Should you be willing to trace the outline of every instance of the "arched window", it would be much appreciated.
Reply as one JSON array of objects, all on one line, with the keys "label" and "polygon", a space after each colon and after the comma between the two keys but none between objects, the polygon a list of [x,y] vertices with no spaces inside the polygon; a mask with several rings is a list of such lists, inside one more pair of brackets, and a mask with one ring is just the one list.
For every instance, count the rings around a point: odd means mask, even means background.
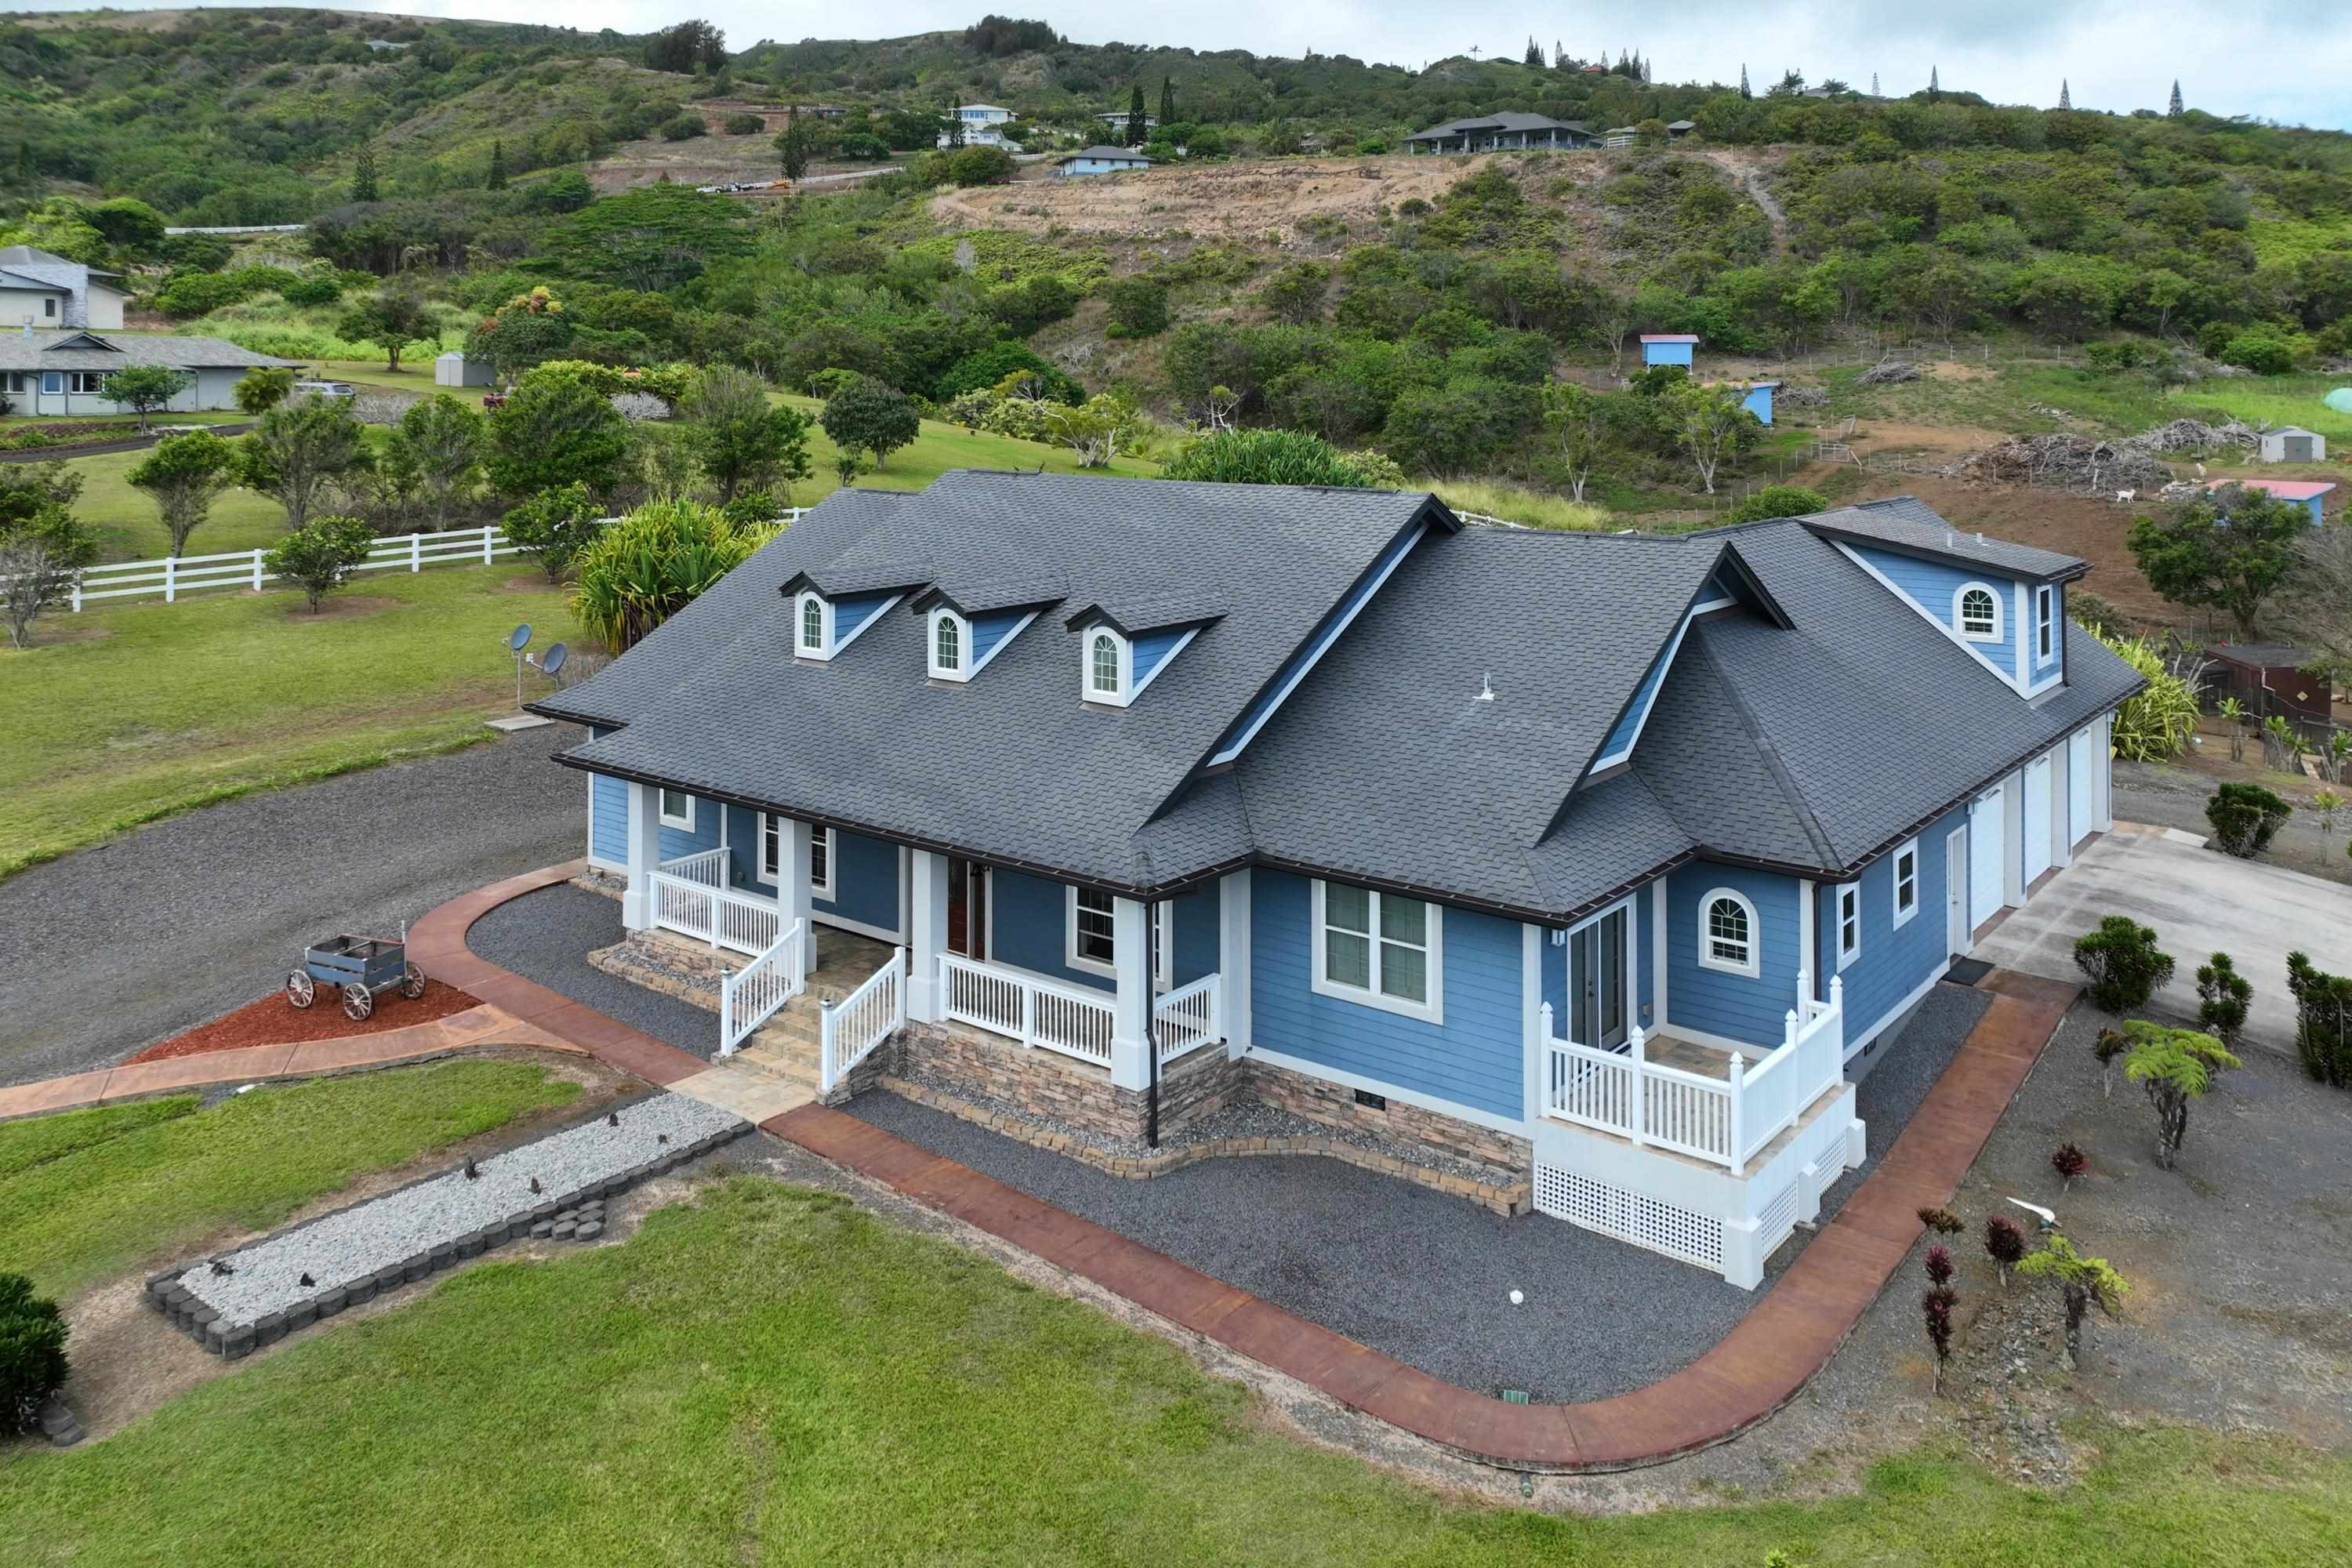
[{"label": "arched window", "polygon": [[1698,961],[1702,967],[1754,977],[1759,974],[1760,929],[1754,905],[1743,895],[1727,887],[1710,891],[1699,901]]},{"label": "arched window", "polygon": [[823,655],[825,651],[825,609],[823,600],[814,594],[803,595],[800,602],[798,646],[802,653]]},{"label": "arched window", "polygon": [[934,640],[933,656],[935,669],[938,673],[952,675],[961,672],[962,651],[961,624],[954,616],[941,615],[934,622]]},{"label": "arched window", "polygon": [[1122,686],[1119,674],[1120,661],[1117,639],[1109,634],[1097,632],[1092,640],[1089,670],[1089,695],[1117,699]]},{"label": "arched window", "polygon": [[1963,637],[1975,641],[1998,641],[2001,639],[2000,596],[1987,584],[1971,583],[1958,589],[1955,597],[1956,625]]}]

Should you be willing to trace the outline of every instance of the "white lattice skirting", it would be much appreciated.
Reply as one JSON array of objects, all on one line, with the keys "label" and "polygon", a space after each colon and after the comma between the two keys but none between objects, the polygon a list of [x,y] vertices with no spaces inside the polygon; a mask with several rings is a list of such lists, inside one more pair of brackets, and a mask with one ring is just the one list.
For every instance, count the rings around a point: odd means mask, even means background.
[{"label": "white lattice skirting", "polygon": [[[1715,1271],[1723,1268],[1723,1220],[1540,1162],[1535,1165],[1534,1207],[1555,1217]],[[1789,1197],[1793,1215],[1793,1189]]]}]

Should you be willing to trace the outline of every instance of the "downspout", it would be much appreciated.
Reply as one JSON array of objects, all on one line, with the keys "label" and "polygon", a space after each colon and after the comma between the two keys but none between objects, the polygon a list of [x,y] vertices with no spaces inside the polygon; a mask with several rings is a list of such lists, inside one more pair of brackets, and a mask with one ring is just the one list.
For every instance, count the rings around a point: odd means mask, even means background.
[{"label": "downspout", "polygon": [[[1159,1145],[1160,1073],[1160,1060],[1158,1050],[1157,994],[1159,944],[1152,937],[1160,906],[1157,902],[1148,907],[1144,925],[1147,950],[1146,987],[1148,1000],[1145,1041],[1148,1058],[1147,1117],[1147,1147],[1156,1149]],[[1166,918],[1172,919],[1172,910]]]}]

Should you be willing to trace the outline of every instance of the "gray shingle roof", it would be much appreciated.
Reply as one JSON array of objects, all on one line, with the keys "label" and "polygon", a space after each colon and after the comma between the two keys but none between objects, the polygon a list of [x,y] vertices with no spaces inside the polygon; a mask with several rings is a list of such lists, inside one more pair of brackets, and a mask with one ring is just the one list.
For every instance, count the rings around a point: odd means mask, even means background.
[{"label": "gray shingle roof", "polygon": [[1808,518],[1808,524],[1817,533],[1874,545],[1899,552],[1990,570],[2032,581],[2061,580],[2082,575],[2089,567],[2081,559],[1959,530],[1915,498],[1906,496],[1869,502]]},{"label": "gray shingle roof", "polygon": [[[110,371],[135,365],[163,365],[178,369],[236,368],[299,365],[302,362],[277,359],[215,338],[76,331],[0,334],[0,370],[55,370]],[[91,340],[107,347],[64,347],[64,342]]]},{"label": "gray shingle roof", "polygon": [[1129,636],[1206,623],[1222,617],[1230,610],[1230,600],[1221,587],[1178,584],[1160,587],[1146,585],[1118,590],[1088,603],[1071,605],[1065,624],[1074,628],[1101,620]]},{"label": "gray shingle roof", "polygon": [[1411,134],[1406,140],[1438,139],[1461,135],[1468,131],[1496,128],[1512,132],[1553,129],[1568,130],[1591,134],[1589,127],[1582,122],[1559,120],[1538,114],[1520,111],[1497,111],[1493,113],[1459,118]]},{"label": "gray shingle roof", "polygon": [[1157,161],[1143,154],[1139,149],[1097,144],[1073,152],[1057,155],[1052,161],[1059,163],[1076,160],[1130,161],[1151,163]]}]

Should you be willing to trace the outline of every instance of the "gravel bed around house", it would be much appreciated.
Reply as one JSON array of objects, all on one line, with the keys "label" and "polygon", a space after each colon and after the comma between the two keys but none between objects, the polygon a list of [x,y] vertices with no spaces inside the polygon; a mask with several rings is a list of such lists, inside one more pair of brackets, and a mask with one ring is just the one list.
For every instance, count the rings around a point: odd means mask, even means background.
[{"label": "gravel bed around house", "polygon": [[236,1355],[398,1286],[521,1236],[594,1237],[602,1222],[604,1197],[702,1154],[750,1130],[749,1123],[722,1109],[677,1094],[659,1093],[478,1162],[470,1179],[461,1166],[278,1233],[232,1252],[150,1277],[147,1301],[217,1353]]},{"label": "gravel bed around house", "polygon": [[617,900],[570,883],[559,883],[507,902],[484,915],[469,931],[467,945],[479,956],[699,1058],[712,1059],[718,1047],[718,1026],[710,1011],[600,971],[586,962],[588,952],[620,942],[626,935]]},{"label": "gravel bed around house", "polygon": [[[298,788],[270,791],[184,814],[0,880],[0,1084],[114,1065],[133,1051],[215,1018],[282,984],[310,941],[344,930],[390,936],[444,900],[497,879],[581,855],[584,817],[581,776],[548,760],[583,737],[575,726],[559,725],[513,735],[456,753],[360,772]],[[153,940],[169,939],[168,974],[142,960]]]},{"label": "gravel bed around house", "polygon": [[[1147,1180],[1121,1178],[885,1092],[853,1099],[848,1113],[1158,1250],[1459,1386],[1491,1394],[1521,1389],[1541,1403],[1599,1399],[1650,1384],[1695,1361],[1761,1299],[1701,1270],[1538,1214],[1506,1219],[1454,1197],[1332,1159],[1290,1156],[1210,1160]],[[1871,1152],[1862,1173],[1848,1173],[1822,1194],[1824,1223],[1891,1144],[1991,999],[1969,988],[1939,984],[1856,1091]],[[1768,1262],[1766,1288],[1791,1264],[1811,1235],[1801,1230]]]}]

